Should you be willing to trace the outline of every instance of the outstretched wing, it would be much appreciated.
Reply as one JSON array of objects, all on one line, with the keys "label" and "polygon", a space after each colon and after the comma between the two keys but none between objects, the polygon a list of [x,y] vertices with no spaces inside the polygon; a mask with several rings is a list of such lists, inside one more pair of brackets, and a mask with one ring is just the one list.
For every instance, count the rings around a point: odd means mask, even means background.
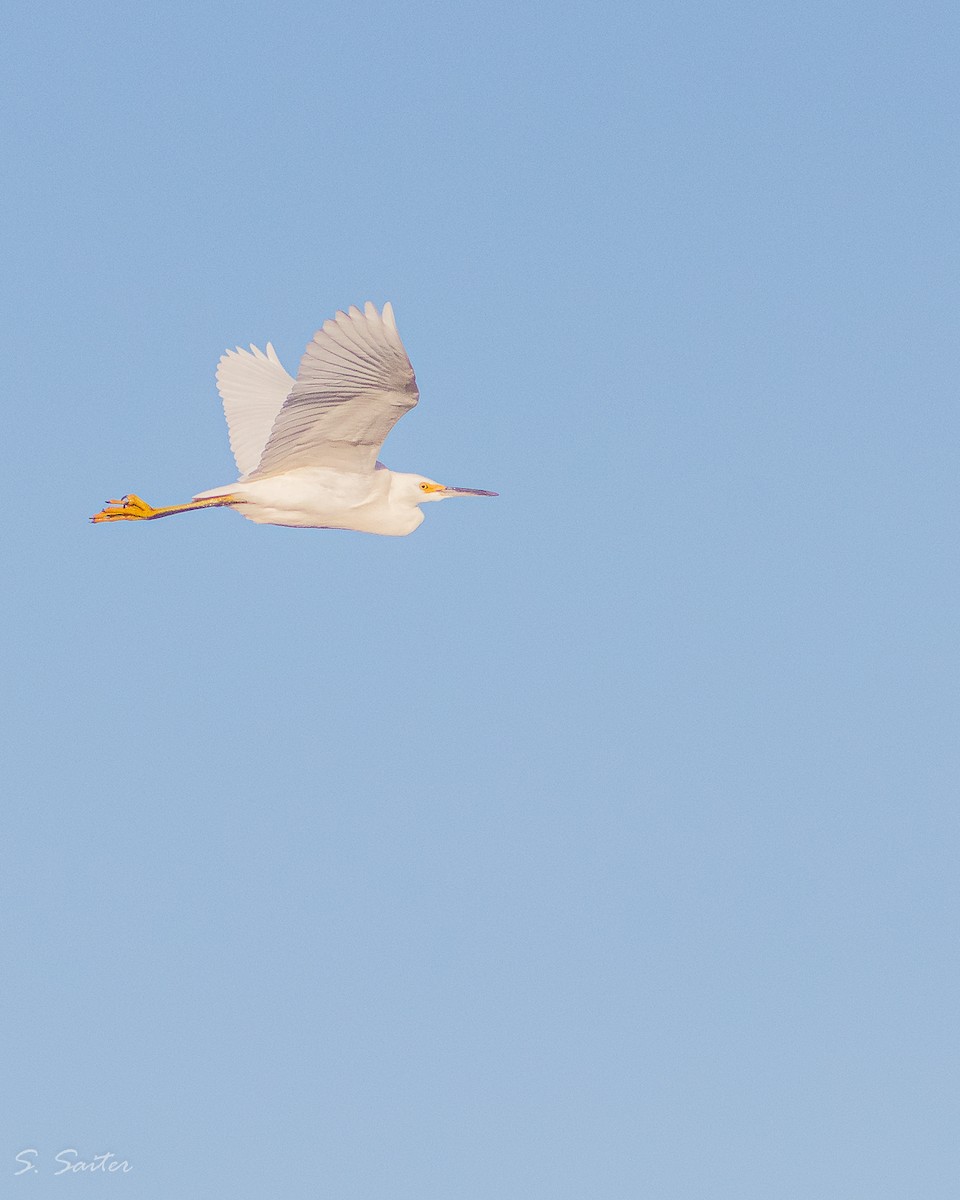
[{"label": "outstretched wing", "polygon": [[226,352],[219,361],[217,372],[217,384],[222,400],[229,431],[230,443],[240,474],[245,476],[253,472],[259,462],[275,420],[294,384],[294,380],[280,363],[272,345],[267,343],[266,353],[251,345],[250,352],[240,349]]},{"label": "outstretched wing", "polygon": [[382,314],[368,301],[362,313],[356,306],[325,322],[306,349],[294,386],[276,418],[254,476],[271,475],[306,466],[329,466],[352,471],[373,471],[380,446],[398,419],[418,402],[415,375],[397,331],[392,306],[385,303]]}]

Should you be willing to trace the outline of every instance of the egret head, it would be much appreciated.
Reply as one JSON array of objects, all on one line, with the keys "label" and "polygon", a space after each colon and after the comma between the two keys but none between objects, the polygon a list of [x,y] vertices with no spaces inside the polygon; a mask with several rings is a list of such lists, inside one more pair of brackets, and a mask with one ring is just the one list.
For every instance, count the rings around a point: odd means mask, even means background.
[{"label": "egret head", "polygon": [[484,490],[446,486],[422,476],[410,474],[402,475],[394,475],[394,488],[400,483],[403,497],[418,505],[428,501],[435,501],[460,496],[497,496],[498,493]]}]

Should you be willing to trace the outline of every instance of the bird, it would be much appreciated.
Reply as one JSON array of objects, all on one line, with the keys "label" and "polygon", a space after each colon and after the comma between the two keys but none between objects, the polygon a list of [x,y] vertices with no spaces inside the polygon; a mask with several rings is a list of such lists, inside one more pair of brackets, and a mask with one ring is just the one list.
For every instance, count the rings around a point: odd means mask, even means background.
[{"label": "bird", "polygon": [[190,502],[156,508],[132,493],[108,502],[90,520],[95,524],[155,519],[208,508],[228,507],[255,523],[302,528],[337,529],[400,537],[415,531],[424,519],[421,504],[462,496],[496,496],[498,492],[444,485],[423,475],[390,470],[378,459],[382,443],[398,420],[418,403],[419,395],[414,371],[398,332],[392,305],[385,302],[381,312],[368,300],[362,310],[354,305],[325,321],[307,345],[295,381],[283,367],[273,347],[228,350],[219,360],[217,380],[239,478],[236,482],[197,493]]}]

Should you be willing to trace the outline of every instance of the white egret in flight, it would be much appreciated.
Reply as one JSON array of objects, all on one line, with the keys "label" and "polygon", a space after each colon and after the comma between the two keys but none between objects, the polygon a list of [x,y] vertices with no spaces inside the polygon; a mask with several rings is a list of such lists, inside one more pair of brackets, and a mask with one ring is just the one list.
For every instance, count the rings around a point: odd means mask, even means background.
[{"label": "white egret in flight", "polygon": [[240,478],[236,483],[198,493],[190,503],[154,508],[133,494],[111,501],[91,519],[94,523],[153,519],[204,508],[229,506],[256,523],[298,527],[333,528],[396,536],[409,534],[423,522],[421,503],[465,495],[494,496],[496,492],[445,486],[421,475],[390,471],[377,460],[382,442],[403,414],[417,404],[419,394],[414,373],[397,330],[390,302],[380,312],[368,301],[362,313],[356,306],[325,322],[306,348],[296,380],[291,379],[268,342],[265,354],[259,349],[228,351],[220,360],[216,376]]}]

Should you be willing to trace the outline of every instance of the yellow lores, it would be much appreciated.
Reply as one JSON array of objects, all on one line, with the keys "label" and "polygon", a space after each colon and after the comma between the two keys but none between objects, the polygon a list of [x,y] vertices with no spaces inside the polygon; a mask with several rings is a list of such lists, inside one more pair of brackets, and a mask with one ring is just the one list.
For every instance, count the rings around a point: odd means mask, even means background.
[{"label": "yellow lores", "polygon": [[420,475],[390,471],[377,460],[379,448],[394,425],[419,399],[414,373],[397,331],[391,304],[385,304],[381,313],[368,301],[362,313],[356,306],[325,322],[307,347],[295,380],[285,371],[269,342],[265,353],[258,349],[229,351],[220,359],[217,377],[240,479],[235,483],[201,492],[186,504],[155,508],[133,494],[109,502],[91,521],[150,520],[203,508],[231,507],[253,522],[298,527],[335,528],[397,536],[411,533],[422,521],[421,503],[463,495],[494,496],[496,492],[445,486]]}]

